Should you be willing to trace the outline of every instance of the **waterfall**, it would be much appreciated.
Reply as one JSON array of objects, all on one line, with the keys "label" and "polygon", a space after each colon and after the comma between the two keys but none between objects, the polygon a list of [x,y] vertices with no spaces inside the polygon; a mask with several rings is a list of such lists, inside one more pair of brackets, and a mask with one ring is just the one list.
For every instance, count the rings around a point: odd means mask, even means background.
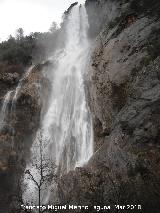
[{"label": "waterfall", "polygon": [[66,28],[66,46],[64,50],[57,58],[57,67],[54,71],[54,76],[52,80],[52,93],[49,107],[42,124],[45,136],[49,139],[48,150],[49,154],[60,168],[61,171],[65,171],[67,172],[73,169],[77,166],[82,166],[86,163],[93,153],[92,134],[92,128],[91,117],[86,102],[84,86],[83,75],[85,74],[87,62],[89,59],[89,54],[90,46],[87,34],[88,26],[88,20],[86,11],[84,6],[75,6],[72,10],[68,18]]},{"label": "waterfall", "polygon": [[0,114],[0,130],[2,130],[4,126],[5,126],[9,111],[8,110],[10,101],[11,101],[13,91],[8,91],[4,98],[3,104],[2,107]]},{"label": "waterfall", "polygon": [[[73,7],[67,18],[66,25],[66,43],[65,48],[58,53],[53,57],[54,63],[56,66],[50,75],[50,79],[52,87],[48,109],[43,117],[41,124],[41,130],[43,130],[43,138],[45,138],[44,153],[45,151],[45,158],[49,157],[50,161],[54,162],[57,167],[57,171],[58,175],[61,175],[87,163],[93,153],[92,119],[86,101],[84,82],[84,76],[87,69],[87,62],[89,61],[90,43],[87,35],[88,27],[89,27],[87,14],[84,6],[77,6]],[[26,171],[30,171],[38,183],[40,177],[36,168],[39,156],[38,148],[38,138],[39,132],[37,132],[37,137],[33,143],[31,151],[32,155],[31,160],[26,169]],[[37,202],[37,193],[36,188],[32,180],[29,180],[24,177],[24,185],[27,185],[27,189],[24,193],[23,196],[26,201]],[[42,199],[44,203],[47,202],[51,194],[51,187],[52,189],[54,184],[52,181],[52,186],[48,186],[48,188],[43,195]],[[33,164],[36,165],[34,169]]]},{"label": "waterfall", "polygon": [[15,107],[18,95],[22,87],[24,80],[27,79],[27,78],[30,74],[33,69],[34,66],[33,65],[28,68],[23,76],[20,80],[17,87],[16,88],[14,92],[14,95],[12,101],[12,107],[11,111],[13,112],[14,109],[15,111]]},{"label": "waterfall", "polygon": [[[10,91],[8,91],[4,97],[4,99],[0,113],[0,131],[4,130],[8,130],[8,126],[10,130],[10,131],[14,132],[14,127],[12,123],[11,125],[11,119],[12,121],[14,114],[15,116],[16,100],[17,102],[18,95],[21,89],[25,79],[28,77],[31,72],[33,68],[33,66],[30,67],[30,68],[26,70],[25,74],[23,76],[20,80],[17,86],[14,90]],[[12,143],[14,140],[14,136],[12,139]]]}]

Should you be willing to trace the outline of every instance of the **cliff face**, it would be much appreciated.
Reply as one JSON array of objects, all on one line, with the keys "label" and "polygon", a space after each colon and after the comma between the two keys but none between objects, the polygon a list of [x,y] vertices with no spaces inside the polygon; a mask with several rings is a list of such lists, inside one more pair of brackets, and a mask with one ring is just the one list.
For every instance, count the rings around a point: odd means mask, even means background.
[{"label": "cliff face", "polygon": [[160,131],[160,110],[159,106],[160,100],[160,41],[159,37],[160,29],[160,4],[158,0],[152,2],[143,0],[139,1],[124,1],[120,0],[110,1],[87,0],[86,5],[88,11],[90,24],[90,35],[93,37],[97,36],[94,42],[93,52],[88,77],[87,85],[89,93],[88,102],[92,111],[94,127],[95,153],[89,163],[85,168],[77,168],[76,170],[61,178],[59,185],[59,191],[61,203],[85,205],[127,204],[142,204],[143,212],[159,212],[160,174],[160,153],[159,155],[160,143],[159,139]]},{"label": "cliff face", "polygon": [[17,66],[12,65],[12,69],[8,69],[8,66],[4,65],[4,73],[2,69],[0,71],[0,79],[1,83],[0,86],[0,90],[1,110],[3,107],[5,95],[10,89],[11,93],[10,97],[7,101],[7,104],[5,112],[5,123],[0,125],[0,156],[1,154],[0,163],[0,179],[1,191],[0,195],[1,211],[8,213],[10,208],[15,212],[13,205],[15,201],[19,200],[22,198],[20,194],[20,179],[22,175],[25,168],[26,163],[26,159],[29,158],[30,148],[35,134],[39,126],[40,120],[41,109],[44,104],[42,101],[41,95],[49,94],[49,84],[47,80],[43,77],[41,70],[44,65],[40,65],[36,66],[30,70],[29,74],[25,78],[23,77],[24,69],[19,70]]},{"label": "cliff face", "polygon": [[[88,97],[88,102],[93,116],[95,153],[89,163],[83,168],[77,168],[60,178],[58,185],[59,198],[60,204],[90,205],[88,206],[100,205],[131,204],[135,205],[142,204],[142,212],[155,213],[159,213],[160,191],[160,143],[159,139],[160,131],[160,41],[159,35],[160,31],[160,4],[159,0],[129,0],[87,0],[86,4],[90,25],[89,34],[93,42],[93,51],[86,81],[86,85]],[[4,213],[8,211],[8,206],[17,199],[19,183],[18,181],[23,173],[26,163],[26,159],[29,158],[30,148],[35,134],[39,126],[42,109],[45,109],[46,101],[50,91],[49,82],[42,74],[41,70],[49,64],[44,64],[34,67],[29,74],[21,83],[21,88],[17,94],[15,105],[13,97],[19,82],[22,77],[23,69],[20,65],[9,66],[11,65],[0,64],[0,104],[2,109],[5,94],[9,91],[13,91],[7,107],[10,122],[3,126],[0,132],[0,180],[2,192],[0,193],[1,209]],[[114,207],[111,212],[118,212]],[[94,212],[92,207],[88,212]],[[12,212],[16,212],[12,206]],[[131,213],[131,209],[125,211]],[[42,101],[45,95],[45,102]],[[136,208],[134,212],[138,212]]]}]

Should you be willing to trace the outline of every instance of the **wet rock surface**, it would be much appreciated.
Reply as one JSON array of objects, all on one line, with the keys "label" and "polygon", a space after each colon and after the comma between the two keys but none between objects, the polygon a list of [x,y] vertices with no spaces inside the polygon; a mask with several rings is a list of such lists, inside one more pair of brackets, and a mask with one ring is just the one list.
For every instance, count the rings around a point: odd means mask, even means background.
[{"label": "wet rock surface", "polygon": [[[59,204],[87,205],[91,208],[87,211],[78,209],[73,212],[98,212],[92,209],[94,205],[113,205],[117,204],[126,205],[142,205],[142,212],[149,213],[159,213],[160,191],[160,144],[159,140],[160,130],[160,43],[159,35],[160,31],[160,4],[159,0],[142,0],[138,1],[134,0],[129,1],[117,0],[87,0],[86,3],[90,25],[90,30],[89,34],[93,41],[93,51],[87,79],[85,79],[88,98],[88,104],[91,110],[93,118],[94,138],[95,152],[89,163],[82,168],[78,168],[61,177],[58,181],[58,195]],[[42,75],[41,71],[45,66],[45,64],[39,64],[33,68],[32,72],[28,76],[22,83],[22,87],[17,96],[16,103],[10,116],[10,122],[1,129],[0,136],[0,179],[2,192],[0,196],[1,208],[4,213],[8,213],[8,208],[17,195],[17,191],[19,185],[18,181],[23,173],[33,139],[40,122],[41,115],[43,114],[41,109],[47,105],[46,101],[43,103],[43,96],[48,97],[50,90],[49,81]],[[4,72],[0,69],[0,102],[2,107],[4,96],[8,90],[15,90],[22,75],[21,72],[15,70]],[[8,106],[10,111],[13,104],[11,100]],[[110,212],[118,212],[115,208]],[[131,213],[131,209],[125,211]],[[133,212],[141,212],[136,209]]]},{"label": "wet rock surface", "polygon": [[[16,211],[13,207],[14,202],[21,199],[20,194],[20,178],[24,170],[26,165],[26,161],[29,157],[30,153],[30,149],[37,130],[39,126],[41,117],[41,108],[47,103],[43,101],[42,96],[49,93],[49,82],[42,73],[42,68],[44,70],[45,64],[41,65],[34,66],[29,75],[20,82],[19,80],[17,84],[12,86],[11,89],[13,92],[10,100],[7,106],[7,118],[6,122],[1,129],[0,134],[0,177],[1,187],[2,191],[0,196],[1,210],[6,213],[7,213],[11,210]],[[13,74],[7,73],[6,75],[13,77],[7,79],[11,85],[14,77]],[[14,100],[16,89],[21,83],[20,88],[17,93],[16,99]],[[4,78],[0,78],[3,82],[3,86],[8,86]],[[4,97],[2,92],[3,99],[2,97],[0,102],[4,102]],[[14,75],[18,77],[18,73]],[[47,95],[46,98],[47,101]]]},{"label": "wet rock surface", "polygon": [[[131,204],[142,204],[142,212],[153,213],[159,212],[160,174],[160,155],[159,151],[160,147],[159,137],[160,123],[160,112],[159,108],[160,98],[160,62],[159,41],[160,22],[158,12],[160,8],[159,2],[155,1],[153,5],[146,1],[139,1],[143,6],[137,10],[136,8],[139,3],[132,1],[94,1],[88,0],[86,4],[88,8],[91,25],[91,32],[92,36],[99,31],[93,51],[87,83],[88,93],[88,100],[93,116],[94,131],[95,153],[86,167],[77,169],[62,178],[59,183],[60,193],[60,199],[63,204],[66,203],[78,205],[114,205],[119,203],[124,205]],[[95,19],[98,23],[102,23],[101,29],[96,28],[96,32],[92,32],[92,23]],[[102,20],[104,11],[107,6],[112,9],[107,12],[108,18]],[[100,15],[95,12],[97,7],[103,12]],[[116,209],[110,212],[117,212]],[[139,212],[135,208],[134,212]],[[125,212],[131,212],[130,209]],[[88,212],[95,212],[91,210]]]}]

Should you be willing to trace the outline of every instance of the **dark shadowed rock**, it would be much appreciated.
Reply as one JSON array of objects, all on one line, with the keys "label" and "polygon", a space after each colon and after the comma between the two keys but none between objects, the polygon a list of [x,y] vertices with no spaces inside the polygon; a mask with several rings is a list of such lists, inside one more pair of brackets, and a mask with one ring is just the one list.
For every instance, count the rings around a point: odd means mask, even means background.
[{"label": "dark shadowed rock", "polygon": [[[1,210],[6,213],[8,213],[12,204],[14,204],[14,200],[21,199],[18,196],[20,192],[20,178],[25,168],[26,163],[26,159],[28,159],[30,154],[30,149],[37,130],[39,127],[41,116],[41,108],[47,104],[47,98],[49,94],[50,90],[50,84],[48,79],[43,76],[42,72],[44,68],[47,68],[48,64],[47,62],[45,67],[45,64],[35,66],[31,71],[29,75],[21,82],[21,87],[16,96],[16,101],[10,100],[9,105],[10,105],[8,114],[8,118],[6,123],[3,127],[0,132],[0,180],[2,187],[2,192],[0,196]],[[13,205],[11,209],[15,213]],[[45,100],[44,102],[43,95],[45,95]],[[14,96],[15,92],[11,95]],[[11,78],[9,82],[13,80]],[[2,98],[2,102],[4,101]]]},{"label": "dark shadowed rock", "polygon": [[[159,1],[154,1],[152,5],[150,1],[110,1],[86,0],[86,6],[89,14],[90,30],[91,37],[97,36],[94,44],[92,57],[87,82],[89,105],[92,111],[94,128],[95,152],[92,158],[88,164],[84,169],[77,169],[64,176],[59,182],[60,200],[63,204],[96,205],[104,205],[108,204],[112,205],[120,203],[125,205],[129,203],[136,204],[142,204],[142,212],[149,213],[159,213],[160,191],[160,141],[159,137],[160,133],[160,69],[159,34],[160,26],[159,15],[160,5]],[[126,212],[131,212],[131,210],[126,210]],[[94,212],[93,209],[88,212]]]}]

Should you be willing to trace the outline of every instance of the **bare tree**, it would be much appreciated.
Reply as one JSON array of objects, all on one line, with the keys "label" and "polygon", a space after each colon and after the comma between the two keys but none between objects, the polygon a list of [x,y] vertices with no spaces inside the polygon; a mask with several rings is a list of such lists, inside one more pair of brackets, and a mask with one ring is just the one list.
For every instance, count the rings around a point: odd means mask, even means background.
[{"label": "bare tree", "polygon": [[[42,191],[48,187],[48,186],[53,180],[56,181],[56,177],[55,172],[56,167],[55,165],[49,157],[45,155],[45,147],[47,140],[47,139],[43,137],[42,131],[40,131],[37,137],[37,144],[36,148],[38,151],[36,155],[36,159],[34,159],[31,165],[32,169],[34,169],[36,172],[37,173],[33,173],[31,170],[31,169],[26,169],[25,173],[28,177],[34,184],[36,187],[38,191],[38,198],[39,212],[42,212],[40,208],[41,204],[41,199]],[[37,177],[38,174],[38,179]]]}]

